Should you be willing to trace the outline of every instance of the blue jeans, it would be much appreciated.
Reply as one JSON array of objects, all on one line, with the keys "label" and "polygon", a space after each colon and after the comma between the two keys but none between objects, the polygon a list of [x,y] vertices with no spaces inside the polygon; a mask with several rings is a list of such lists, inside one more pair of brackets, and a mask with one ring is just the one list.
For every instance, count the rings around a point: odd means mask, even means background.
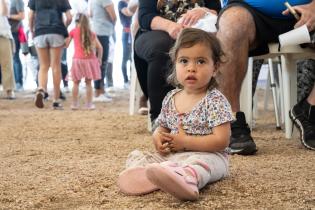
[{"label": "blue jeans", "polygon": [[108,60],[109,48],[109,36],[97,36],[103,48],[103,54],[101,66],[101,79],[99,80],[95,80],[94,83],[94,88],[97,89],[104,89],[104,80],[106,72],[107,60]]},{"label": "blue jeans", "polygon": [[124,83],[127,83],[129,81],[127,71],[127,61],[130,60],[131,60],[131,34],[127,32],[122,32],[122,37],[123,55],[121,67],[124,80]]},{"label": "blue jeans", "polygon": [[13,57],[13,62],[14,72],[15,80],[16,84],[21,84],[19,85],[23,86],[23,71],[21,61],[19,55],[20,47],[20,43],[18,39],[18,32],[13,32],[12,34],[15,42],[16,50]]}]

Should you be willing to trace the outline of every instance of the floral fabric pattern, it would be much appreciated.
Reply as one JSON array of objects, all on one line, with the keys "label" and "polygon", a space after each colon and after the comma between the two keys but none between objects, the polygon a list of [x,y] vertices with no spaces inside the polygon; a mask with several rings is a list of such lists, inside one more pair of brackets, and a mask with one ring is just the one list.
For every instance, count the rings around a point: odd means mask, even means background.
[{"label": "floral fabric pattern", "polygon": [[182,14],[184,14],[189,10],[198,7],[204,7],[204,5],[205,5],[203,0],[163,0],[159,2],[161,2],[161,5],[158,5],[158,6],[161,16],[162,17],[175,22],[180,18]]},{"label": "floral fabric pattern", "polygon": [[233,121],[231,107],[224,95],[217,89],[209,90],[204,98],[199,101],[193,108],[190,112],[183,113],[179,113],[176,109],[174,101],[174,95],[182,89],[176,89],[169,92],[166,96],[163,101],[161,112],[159,116],[157,121],[160,126],[170,129],[172,133],[178,133],[178,125],[181,123],[187,135],[207,135],[212,133],[212,128],[227,122]]}]

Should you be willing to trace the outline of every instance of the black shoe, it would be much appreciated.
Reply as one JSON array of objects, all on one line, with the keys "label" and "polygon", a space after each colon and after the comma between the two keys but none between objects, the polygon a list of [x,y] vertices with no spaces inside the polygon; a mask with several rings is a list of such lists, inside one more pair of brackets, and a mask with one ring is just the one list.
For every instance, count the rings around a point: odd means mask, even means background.
[{"label": "black shoe", "polygon": [[289,115],[295,126],[299,129],[300,133],[300,139],[302,144],[307,148],[313,150],[315,150],[315,123],[310,122],[311,117],[310,119],[311,108],[314,107],[309,105],[307,109],[306,105],[307,107],[306,101],[303,101],[297,104],[290,110]]},{"label": "black shoe", "polygon": [[237,112],[236,115],[236,121],[232,122],[231,125],[231,135],[229,149],[230,154],[248,155],[252,155],[256,153],[257,152],[256,145],[251,136],[250,130],[247,123],[246,122],[245,116],[243,112]]},{"label": "black shoe", "polygon": [[54,110],[63,110],[63,107],[61,103],[57,101],[53,102],[52,106]]},{"label": "black shoe", "polygon": [[62,101],[66,100],[66,97],[60,90],[60,94],[59,99],[64,100]]}]

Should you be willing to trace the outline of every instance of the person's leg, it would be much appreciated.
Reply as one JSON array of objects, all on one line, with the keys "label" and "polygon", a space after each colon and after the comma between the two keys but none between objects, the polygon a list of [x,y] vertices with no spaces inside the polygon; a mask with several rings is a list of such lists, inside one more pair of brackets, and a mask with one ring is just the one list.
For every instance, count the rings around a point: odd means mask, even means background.
[{"label": "person's leg", "polygon": [[13,63],[15,78],[16,84],[19,89],[23,88],[23,71],[21,62],[19,54],[20,50],[20,43],[18,39],[18,34],[19,33],[15,32],[13,33],[12,33],[15,43],[15,48],[16,50],[13,57]]},{"label": "person's leg", "polygon": [[113,69],[113,63],[109,62],[107,63],[106,78],[106,87],[112,87],[113,85],[113,79],[112,75]]},{"label": "person's leg", "polygon": [[67,50],[64,48],[62,53],[61,64],[62,79],[64,87],[68,87],[68,80],[67,82],[66,77],[68,73],[67,57]]},{"label": "person's leg", "polygon": [[80,81],[73,81],[72,96],[72,103],[73,105],[77,105],[79,101],[79,87]]},{"label": "person's leg", "polygon": [[53,100],[54,102],[58,101],[60,95],[60,91],[61,73],[61,56],[63,48],[64,47],[52,47],[54,48],[50,48],[50,56],[51,66],[53,73],[53,81],[54,91]]},{"label": "person's leg", "polygon": [[108,57],[109,51],[109,37],[107,36],[97,36],[103,48],[103,54],[101,66],[101,79],[99,80],[95,80],[94,83],[95,92],[95,96],[98,97],[102,94],[105,93],[104,86],[104,80],[106,73],[106,69]]},{"label": "person's leg", "polygon": [[[306,148],[310,149],[315,150],[315,83],[314,78],[309,78],[315,75],[315,64],[314,60],[306,60],[298,64],[298,70],[303,70],[302,72],[306,74],[308,78],[301,80],[298,80],[298,86],[305,91],[304,92],[303,95],[304,96],[296,105],[291,108],[289,115],[293,122],[300,132],[300,138],[301,142]],[[306,81],[312,82],[312,84],[305,84]],[[303,68],[307,68],[307,71],[304,72]]]},{"label": "person's leg", "polygon": [[[148,87],[143,92],[148,94],[148,98],[150,102],[150,117],[152,122],[157,118],[160,112],[163,100],[165,96],[173,87],[167,84],[166,78],[170,71],[171,67],[171,62],[168,53],[170,49],[173,45],[174,41],[166,32],[160,31],[150,31],[142,34],[136,39],[135,44],[135,53],[142,59],[146,61],[147,65],[147,69],[142,69],[148,72],[139,72],[140,69],[137,70],[138,77],[142,88]],[[146,79],[143,75],[147,75]]]},{"label": "person's leg", "polygon": [[239,101],[241,86],[247,70],[248,54],[255,41],[256,27],[253,17],[247,9],[239,6],[235,6],[227,9],[222,13],[219,19],[218,26],[219,30],[218,31],[217,36],[221,42],[223,49],[226,54],[226,63],[223,64],[220,69],[219,86],[224,95],[225,95],[231,104],[233,112],[236,112],[236,120],[231,126],[232,133],[230,143],[230,149],[232,154],[236,154],[249,155],[253,154],[257,151],[256,146],[250,134],[250,130],[246,122],[245,116],[243,112],[240,112],[240,101]]},{"label": "person's leg", "polygon": [[38,74],[38,86],[35,97],[35,106],[39,108],[43,108],[44,106],[44,102],[45,94],[47,94],[47,93],[48,71],[50,66],[50,60],[49,49],[46,47],[40,47],[42,48],[37,47],[37,51],[39,62],[39,66],[40,66]]},{"label": "person's leg", "polygon": [[92,102],[93,92],[92,90],[91,79],[87,79],[86,77],[85,81],[86,85],[86,104],[91,104]]},{"label": "person's leg", "polygon": [[38,80],[38,89],[42,89],[47,92],[48,73],[48,72],[50,65],[50,60],[49,49],[47,48],[37,48],[38,57],[39,61],[39,65]]},{"label": "person's leg", "polygon": [[3,89],[6,93],[8,99],[13,99],[14,97],[15,82],[14,81],[14,74],[13,69],[11,44],[9,39],[2,37],[0,37],[0,64],[1,68],[0,71],[2,76],[1,77]]},{"label": "person's leg", "polygon": [[223,49],[226,54],[227,62],[221,66],[220,71],[222,75],[219,80],[220,88],[231,104],[233,112],[240,111],[240,104],[239,100],[242,82],[246,74],[247,68],[248,58],[248,54],[250,47],[254,41],[255,37],[255,24],[252,15],[245,9],[241,7],[231,7],[224,12],[220,18],[218,24],[219,28],[217,36],[221,42]]},{"label": "person's leg", "polygon": [[123,32],[122,35],[123,54],[122,62],[121,67],[124,80],[124,83],[128,83],[129,79],[128,80],[127,69],[127,62],[130,57],[130,46],[129,42],[128,44],[129,36],[131,34]]}]

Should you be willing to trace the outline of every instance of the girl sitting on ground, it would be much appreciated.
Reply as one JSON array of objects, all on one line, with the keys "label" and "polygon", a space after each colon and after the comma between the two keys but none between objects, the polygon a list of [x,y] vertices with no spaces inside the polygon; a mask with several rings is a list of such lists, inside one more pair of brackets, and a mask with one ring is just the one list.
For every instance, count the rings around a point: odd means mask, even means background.
[{"label": "girl sitting on ground", "polygon": [[215,36],[199,29],[185,28],[180,34],[170,53],[175,68],[169,77],[169,81],[178,88],[169,92],[164,99],[161,111],[157,121],[159,125],[153,134],[153,140],[157,153],[153,154],[135,151],[130,154],[127,163],[128,168],[121,173],[118,179],[118,186],[123,193],[130,195],[142,195],[160,189],[181,200],[197,200],[199,196],[199,190],[209,183],[220,180],[228,175],[228,156],[225,150],[229,144],[230,134],[230,123],[233,119],[230,105],[222,93],[216,88],[217,84],[215,78],[222,60],[223,53],[219,42]]},{"label": "girl sitting on ground", "polygon": [[[80,108],[79,95],[79,85],[82,78],[85,78],[86,88],[86,103],[85,105],[86,109],[92,110],[95,109],[95,105],[92,102],[93,92],[91,84],[91,80],[97,80],[101,78],[100,65],[101,62],[103,49],[96,35],[91,31],[88,17],[84,14],[78,13],[75,20],[76,26],[70,33],[70,35],[66,42],[66,46],[68,47],[72,39],[74,40],[74,54],[72,62],[71,73],[71,77],[73,81],[72,97],[73,96],[71,108],[72,110],[76,110]],[[95,55],[94,49],[98,52]]]}]

